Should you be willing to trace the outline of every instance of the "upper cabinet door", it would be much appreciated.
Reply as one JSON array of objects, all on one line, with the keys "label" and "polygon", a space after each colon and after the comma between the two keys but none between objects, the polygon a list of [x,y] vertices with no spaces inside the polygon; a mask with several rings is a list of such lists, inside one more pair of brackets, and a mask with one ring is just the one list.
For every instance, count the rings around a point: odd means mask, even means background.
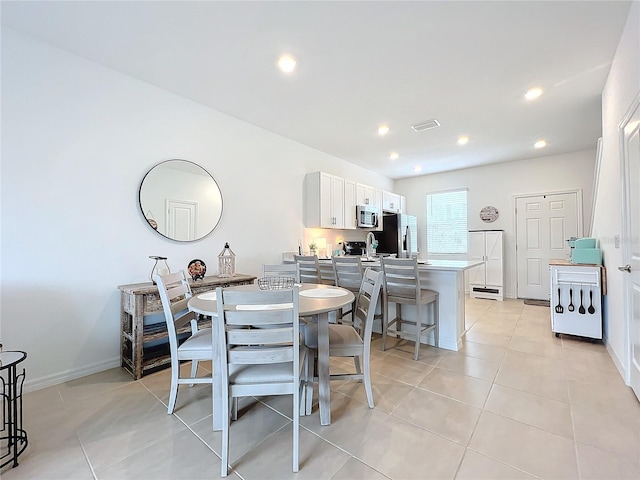
[{"label": "upper cabinet door", "polygon": [[383,210],[388,211],[399,213],[401,208],[400,195],[387,191],[383,191]]},{"label": "upper cabinet door", "polygon": [[334,228],[345,229],[345,181],[343,178],[322,172],[314,172],[305,175],[305,202],[304,209],[305,215],[304,222],[306,227],[311,228]]}]

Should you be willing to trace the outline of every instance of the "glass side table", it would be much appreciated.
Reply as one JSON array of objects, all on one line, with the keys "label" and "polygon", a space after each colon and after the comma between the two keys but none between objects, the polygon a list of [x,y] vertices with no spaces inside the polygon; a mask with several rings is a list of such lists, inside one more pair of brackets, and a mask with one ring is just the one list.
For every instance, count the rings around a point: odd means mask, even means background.
[{"label": "glass side table", "polygon": [[25,369],[19,374],[17,367],[27,356],[26,352],[16,351],[0,352],[0,392],[2,396],[2,407],[0,437],[1,456],[0,457],[0,469],[13,461],[13,467],[18,466],[18,457],[26,448],[28,443],[27,434],[23,427],[22,402],[22,393],[25,376]]}]

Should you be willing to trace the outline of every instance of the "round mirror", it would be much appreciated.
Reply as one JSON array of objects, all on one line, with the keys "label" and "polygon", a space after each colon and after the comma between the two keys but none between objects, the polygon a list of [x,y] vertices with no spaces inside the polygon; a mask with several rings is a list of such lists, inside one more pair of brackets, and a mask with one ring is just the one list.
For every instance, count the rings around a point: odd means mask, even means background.
[{"label": "round mirror", "polygon": [[139,193],[139,203],[142,213],[150,227],[167,238],[178,241],[192,241],[202,239],[213,231],[221,219],[223,207],[221,191],[213,177],[205,169],[190,161],[175,159],[162,162],[150,169],[141,182]]}]

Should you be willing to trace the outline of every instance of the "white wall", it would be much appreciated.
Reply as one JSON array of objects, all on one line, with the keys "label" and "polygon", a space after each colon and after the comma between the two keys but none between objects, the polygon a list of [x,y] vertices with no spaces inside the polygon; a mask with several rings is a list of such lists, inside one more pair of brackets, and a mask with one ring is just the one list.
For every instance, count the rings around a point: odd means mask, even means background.
[{"label": "white wall", "polygon": [[636,1],[632,4],[626,26],[616,52],[602,96],[603,112],[603,146],[594,223],[594,236],[599,239],[603,254],[603,261],[607,269],[608,294],[605,300],[604,316],[605,320],[605,333],[608,349],[627,381],[629,356],[628,347],[628,329],[624,317],[624,274],[617,270],[617,266],[623,265],[622,250],[616,247],[614,240],[616,235],[622,236],[622,195],[620,137],[619,126],[636,96],[640,94],[640,2]]},{"label": "white wall", "polygon": [[[597,139],[593,139],[594,149],[562,155],[537,158],[491,165],[438,174],[403,179],[395,182],[395,191],[406,196],[407,212],[418,216],[418,244],[421,252],[426,252],[426,194],[440,191],[468,188],[468,226],[469,230],[480,229],[497,229],[505,231],[505,295],[514,299],[517,295],[517,277],[515,243],[515,211],[514,196],[518,195],[575,190],[583,190],[583,223],[586,232],[591,214],[591,204]],[[495,206],[499,212],[498,220],[489,224],[480,219],[479,212],[485,206]]]},{"label": "white wall", "polygon": [[[208,263],[210,275],[217,273],[217,256],[227,240],[237,255],[237,271],[257,275],[263,262],[280,262],[282,251],[293,250],[306,233],[302,221],[303,178],[306,172],[321,170],[389,190],[392,180],[273,134],[137,80],[29,38],[2,27],[2,190],[1,299],[0,338],[6,350],[27,350],[27,389],[34,389],[119,365],[120,303],[118,285],[145,281],[153,264],[148,255],[165,255],[172,270],[183,268],[196,257]],[[224,198],[223,218],[213,233],[202,241],[180,244],[163,238],[151,229],[138,209],[138,187],[147,170],[160,161],[181,158],[200,164],[216,178]]]}]

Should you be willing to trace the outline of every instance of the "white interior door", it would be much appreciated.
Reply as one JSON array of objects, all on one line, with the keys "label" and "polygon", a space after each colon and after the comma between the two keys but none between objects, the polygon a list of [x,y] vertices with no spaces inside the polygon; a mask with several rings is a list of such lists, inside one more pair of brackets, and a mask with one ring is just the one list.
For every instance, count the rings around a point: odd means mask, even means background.
[{"label": "white interior door", "polygon": [[169,237],[181,241],[188,241],[195,240],[196,234],[197,203],[177,200],[173,200],[167,199],[167,222]]},{"label": "white interior door", "polygon": [[624,238],[628,240],[624,242],[623,259],[627,263],[619,268],[627,277],[625,281],[625,308],[629,330],[630,384],[636,395],[640,400],[640,95],[634,104],[635,106],[622,124],[623,162],[623,170],[625,190],[624,220]]},{"label": "white interior door", "polygon": [[549,260],[553,258],[568,259],[570,252],[570,248],[566,239],[582,234],[581,205],[578,198],[580,192],[570,192],[521,197],[516,197],[516,239],[517,261],[517,298],[524,298],[546,300],[550,299],[550,287]]}]

